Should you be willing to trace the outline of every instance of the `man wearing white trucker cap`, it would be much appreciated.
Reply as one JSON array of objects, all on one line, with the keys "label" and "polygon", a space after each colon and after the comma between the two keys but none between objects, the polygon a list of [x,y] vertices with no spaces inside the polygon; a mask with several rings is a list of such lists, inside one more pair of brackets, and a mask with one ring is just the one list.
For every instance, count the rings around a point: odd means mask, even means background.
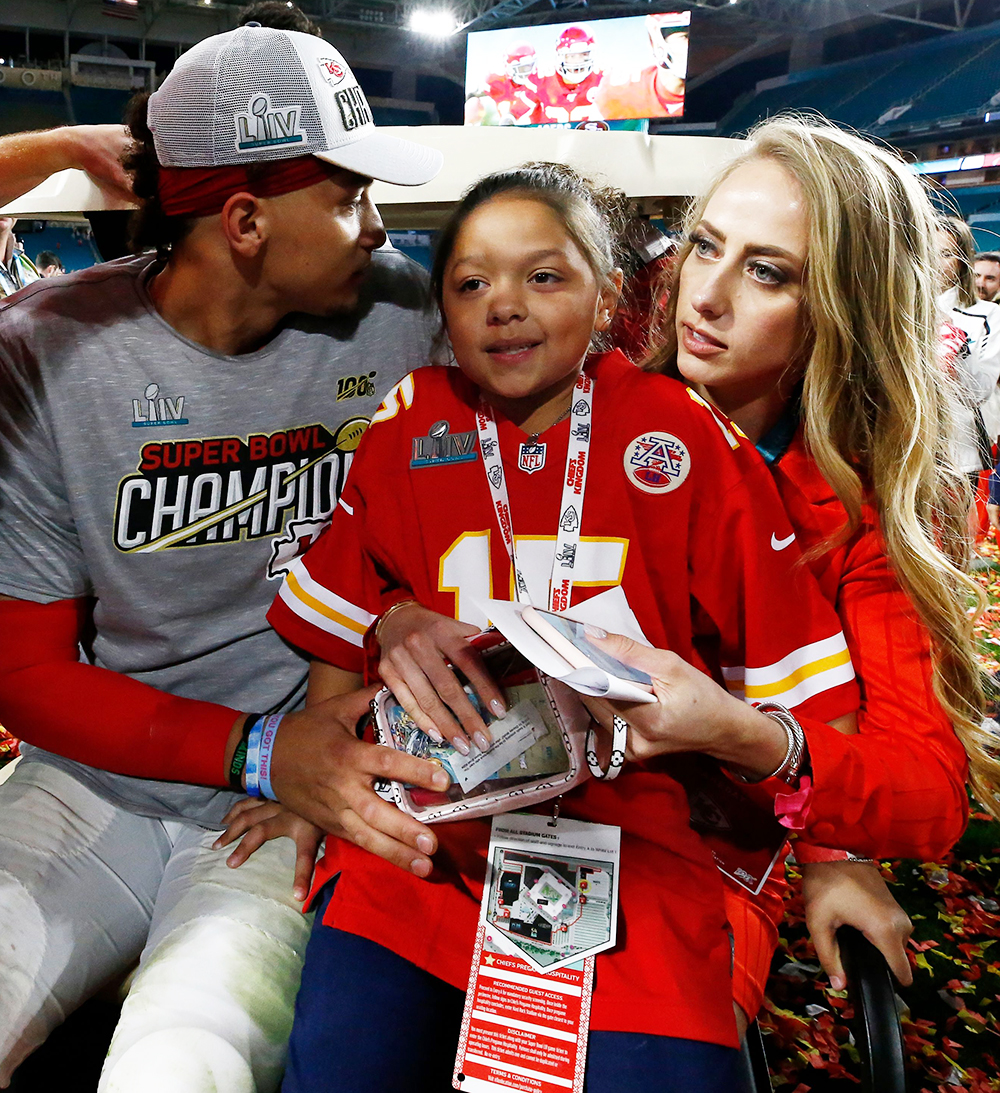
[{"label": "man wearing white trucker cap", "polygon": [[[57,1023],[104,983],[143,957],[101,1078],[101,1091],[249,1093],[277,1088],[307,928],[291,884],[302,890],[315,846],[310,827],[299,853],[287,838],[268,842],[238,871],[213,846],[223,815],[242,797],[248,736],[253,758],[266,716],[286,711],[269,775],[283,800],[324,829],[352,839],[425,876],[434,834],[374,797],[374,772],[435,788],[437,767],[363,743],[353,733],[368,694],[336,699],[300,712],[308,664],[264,622],[275,585],[326,522],[368,419],[389,387],[427,359],[431,328],[420,271],[397,253],[377,252],[386,237],[367,191],[372,178],[417,185],[437,174],[438,153],[376,132],[365,97],[339,52],[315,36],[248,26],[194,45],[131,120],[135,191],[147,200],[135,231],[158,251],[33,286],[0,308],[0,719],[26,743],[19,766],[0,789],[0,1087]],[[317,616],[361,641],[368,622],[317,599]]]}]

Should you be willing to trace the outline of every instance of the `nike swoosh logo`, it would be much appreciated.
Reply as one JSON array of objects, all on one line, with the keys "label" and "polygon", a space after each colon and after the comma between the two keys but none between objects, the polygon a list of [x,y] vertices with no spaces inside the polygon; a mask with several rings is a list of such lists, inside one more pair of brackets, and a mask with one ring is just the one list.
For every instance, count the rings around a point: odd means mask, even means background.
[{"label": "nike swoosh logo", "polygon": [[787,538],[780,540],[772,532],[770,544],[773,550],[777,551],[781,551],[790,545],[795,539],[795,533],[790,534]]}]

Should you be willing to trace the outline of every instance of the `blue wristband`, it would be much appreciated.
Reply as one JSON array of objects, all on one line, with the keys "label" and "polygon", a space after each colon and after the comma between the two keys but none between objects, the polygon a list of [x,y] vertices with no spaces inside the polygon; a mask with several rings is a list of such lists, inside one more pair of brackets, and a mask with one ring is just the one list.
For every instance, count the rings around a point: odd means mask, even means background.
[{"label": "blue wristband", "polygon": [[262,716],[255,721],[248,736],[246,765],[245,766],[245,786],[247,794],[252,797],[261,797],[261,790],[259,784],[260,753],[263,728],[266,717]]},{"label": "blue wristband", "polygon": [[272,751],[279,726],[283,718],[284,714],[275,714],[264,718],[259,751],[259,761],[257,777],[260,794],[272,801],[278,801],[271,785],[271,767]]}]

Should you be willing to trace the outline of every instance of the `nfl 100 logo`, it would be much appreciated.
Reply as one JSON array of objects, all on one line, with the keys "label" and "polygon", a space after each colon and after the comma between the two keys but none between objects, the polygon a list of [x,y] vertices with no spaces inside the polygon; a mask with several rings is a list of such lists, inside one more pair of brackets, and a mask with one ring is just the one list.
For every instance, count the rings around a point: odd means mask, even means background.
[{"label": "nfl 100 logo", "polygon": [[527,473],[531,474],[544,468],[546,455],[546,445],[542,443],[523,442],[520,446],[518,464],[519,469]]}]

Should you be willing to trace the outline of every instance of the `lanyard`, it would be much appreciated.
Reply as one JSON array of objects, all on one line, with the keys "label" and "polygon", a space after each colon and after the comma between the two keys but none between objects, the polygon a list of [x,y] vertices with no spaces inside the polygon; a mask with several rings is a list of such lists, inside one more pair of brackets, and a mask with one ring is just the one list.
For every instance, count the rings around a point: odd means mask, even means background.
[{"label": "lanyard", "polygon": [[[548,608],[556,612],[568,608],[580,535],[589,454],[594,381],[581,370],[574,387],[569,438],[558,528],[549,584]],[[526,581],[517,560],[509,500],[493,409],[482,399],[475,416],[486,475],[499,528],[513,568],[518,603],[530,603]]]}]

